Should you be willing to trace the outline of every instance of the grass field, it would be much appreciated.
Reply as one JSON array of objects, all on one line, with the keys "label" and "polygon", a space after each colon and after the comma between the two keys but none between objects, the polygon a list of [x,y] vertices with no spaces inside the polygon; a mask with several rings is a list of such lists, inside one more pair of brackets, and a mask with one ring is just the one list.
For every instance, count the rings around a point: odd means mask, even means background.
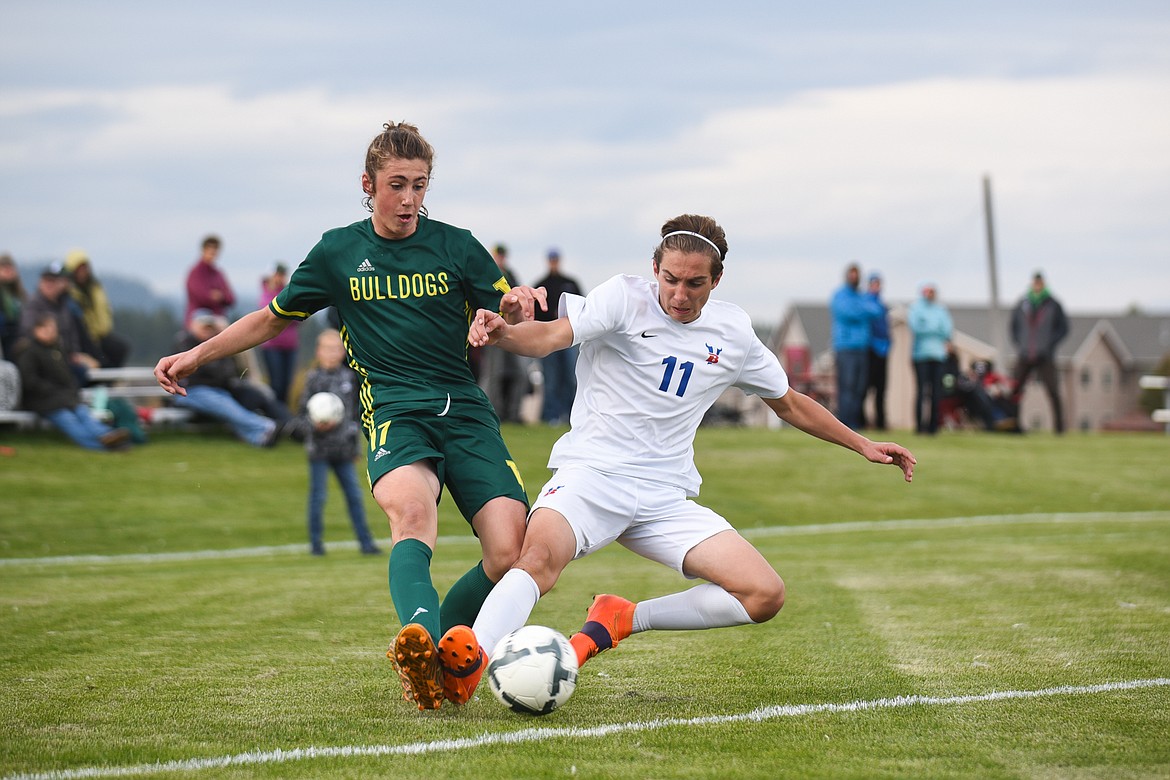
[{"label": "grass field", "polygon": [[[962,432],[927,438],[898,435],[920,458],[915,482],[794,431],[710,429],[698,437],[704,503],[725,514],[761,549],[787,581],[788,605],[768,624],[717,631],[643,633],[588,664],[568,705],[544,719],[523,718],[500,707],[484,687],[470,705],[421,715],[404,701],[384,649],[397,628],[386,586],[386,560],[358,555],[334,485],[327,511],[329,555],[310,558],[304,528],[305,462],[296,445],[258,451],[217,435],[158,434],[150,445],[124,455],[87,454],[49,434],[3,435],[16,456],[0,458],[0,777],[330,778],[602,778],[853,777],[1126,778],[1170,776],[1170,437],[1158,435],[993,435]],[[539,603],[532,620],[569,633],[579,625],[593,593],[613,591],[638,600],[687,586],[678,576],[614,547],[570,566],[558,587]],[[434,572],[440,592],[478,559],[476,542],[445,500]],[[541,486],[554,431],[508,427],[505,433],[533,493]],[[371,520],[385,528],[371,499]]]}]

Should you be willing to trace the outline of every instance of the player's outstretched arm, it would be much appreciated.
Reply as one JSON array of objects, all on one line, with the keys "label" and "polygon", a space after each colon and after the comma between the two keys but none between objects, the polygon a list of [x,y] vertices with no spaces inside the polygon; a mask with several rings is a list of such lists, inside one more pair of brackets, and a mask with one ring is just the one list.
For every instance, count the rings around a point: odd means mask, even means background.
[{"label": "player's outstretched arm", "polygon": [[794,427],[821,439],[850,449],[860,454],[868,460],[875,463],[896,465],[900,468],[907,482],[911,481],[916,460],[911,452],[900,445],[890,442],[875,442],[844,425],[827,409],[811,398],[790,388],[783,397],[774,399],[763,399],[778,417]]},{"label": "player's outstretched arm", "polygon": [[573,331],[568,319],[563,317],[553,321],[528,321],[510,324],[501,315],[486,309],[479,309],[472,321],[468,335],[468,343],[475,348],[488,345],[497,346],[513,353],[533,357],[543,357],[554,351],[571,346],[573,339]]},{"label": "player's outstretched arm", "polygon": [[269,309],[263,308],[246,315],[213,337],[187,351],[162,358],[156,365],[153,373],[162,388],[170,394],[186,395],[186,391],[179,383],[201,366],[216,359],[236,354],[265,342],[282,332],[291,322],[277,317]]}]

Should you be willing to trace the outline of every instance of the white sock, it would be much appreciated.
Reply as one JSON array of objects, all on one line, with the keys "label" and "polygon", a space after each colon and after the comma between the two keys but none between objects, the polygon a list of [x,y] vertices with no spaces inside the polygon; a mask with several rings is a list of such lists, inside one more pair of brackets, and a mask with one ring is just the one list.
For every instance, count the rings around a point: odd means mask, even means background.
[{"label": "white sock", "polygon": [[513,568],[507,572],[494,587],[482,606],[472,628],[483,652],[488,659],[501,639],[525,624],[540,597],[539,587],[525,570]]},{"label": "white sock", "polygon": [[649,630],[676,630],[703,629],[734,626],[754,623],[741,603],[724,589],[713,584],[705,583],[688,590],[637,603],[633,618],[633,633]]}]

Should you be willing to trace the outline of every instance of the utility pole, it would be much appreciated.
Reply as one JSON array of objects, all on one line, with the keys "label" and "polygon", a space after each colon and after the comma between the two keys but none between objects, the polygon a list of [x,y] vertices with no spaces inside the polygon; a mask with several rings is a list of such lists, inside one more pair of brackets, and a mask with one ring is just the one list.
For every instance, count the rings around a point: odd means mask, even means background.
[{"label": "utility pole", "polygon": [[984,175],[982,182],[989,276],[990,281],[989,332],[992,344],[997,352],[995,363],[1001,371],[1005,371],[1008,354],[1004,328],[1000,310],[998,288],[997,259],[993,220],[991,186],[989,175]]}]

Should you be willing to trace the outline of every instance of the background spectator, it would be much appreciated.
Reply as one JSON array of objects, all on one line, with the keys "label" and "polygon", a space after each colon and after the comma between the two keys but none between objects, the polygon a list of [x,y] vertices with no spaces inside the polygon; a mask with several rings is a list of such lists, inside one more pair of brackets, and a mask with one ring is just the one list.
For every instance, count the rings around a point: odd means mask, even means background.
[{"label": "background spectator", "polygon": [[1055,362],[1056,348],[1069,333],[1069,323],[1062,306],[1051,294],[1047,287],[1042,273],[1036,272],[1033,277],[1031,288],[1019,302],[1013,312],[1011,322],[1011,336],[1018,353],[1015,375],[1017,392],[1022,396],[1026,381],[1032,373],[1036,372],[1046,389],[1053,411],[1055,433],[1064,433],[1063,413]]},{"label": "background spectator", "polygon": [[869,354],[873,322],[881,313],[880,306],[860,291],[860,267],[855,262],[846,267],[844,284],[836,290],[830,301],[832,340],[834,350],[837,388],[837,418],[852,430],[859,430],[862,424],[862,405],[867,385]]},{"label": "background spectator", "polygon": [[922,284],[920,297],[910,306],[908,314],[908,325],[913,337],[912,356],[917,386],[915,406],[916,429],[918,433],[936,434],[938,430],[940,419],[940,407],[943,391],[943,372],[953,328],[951,315],[947,309],[937,301],[937,287],[933,282]]},{"label": "background spectator", "polygon": [[12,359],[14,345],[20,336],[21,312],[27,298],[16,263],[10,254],[4,253],[0,255],[0,358]]},{"label": "background spectator", "polygon": [[94,275],[90,258],[83,250],[73,249],[66,256],[65,268],[72,283],[70,294],[80,308],[81,320],[90,342],[98,351],[95,356],[103,367],[120,367],[125,365],[130,349],[129,342],[114,332],[114,317],[113,310],[103,286]]},{"label": "background spectator", "polygon": [[[276,399],[286,406],[289,402],[289,392],[295,371],[299,340],[298,335],[300,322],[293,322],[278,335],[261,345],[261,352],[270,386]],[[262,279],[259,306],[265,308],[287,284],[288,270],[286,265],[278,262],[272,274]]]},{"label": "background spectator", "polygon": [[18,342],[16,360],[21,376],[24,408],[42,416],[78,445],[92,450],[128,449],[131,435],[125,428],[111,428],[94,417],[89,408],[81,400],[77,381],[60,342],[56,317],[51,312],[43,311],[31,323],[30,335]]},{"label": "background spectator", "polygon": [[887,363],[890,346],[888,307],[881,299],[882,281],[879,273],[869,273],[867,295],[881,307],[881,314],[872,320],[866,388],[866,396],[872,395],[874,414],[869,427],[879,430],[886,430],[886,392],[888,369]]},{"label": "background spectator", "polygon": [[221,240],[216,235],[209,235],[202,241],[201,256],[189,272],[186,283],[187,297],[187,305],[184,324],[188,323],[193,312],[198,309],[205,309],[216,315],[226,316],[235,302],[235,296],[224,273],[216,265],[222,246]]},{"label": "background spectator", "polygon": [[[543,400],[541,418],[548,425],[560,425],[568,423],[576,391],[575,369],[579,350],[575,345],[552,353],[541,359],[543,382]],[[547,293],[548,311],[542,311],[538,305],[535,312],[535,319],[539,321],[552,321],[558,319],[558,306],[562,292],[584,296],[584,291],[576,280],[561,273],[561,257],[558,249],[548,250],[547,257],[548,270],[546,276],[535,284],[537,288],[544,287]]]},{"label": "background spectator", "polygon": [[33,340],[33,329],[45,313],[53,315],[57,323],[58,338],[63,352],[80,388],[89,384],[88,370],[100,367],[100,363],[95,355],[97,350],[90,341],[82,323],[80,309],[69,294],[70,281],[62,263],[54,262],[47,266],[40,275],[36,292],[30,297],[23,308],[21,316],[21,336]]},{"label": "background spectator", "polygon": [[[188,394],[173,396],[173,404],[226,423],[239,438],[254,446],[262,447],[275,445],[278,437],[278,423],[272,419],[246,408],[233,394],[232,389],[240,380],[240,373],[233,357],[227,357],[204,364],[182,382]],[[221,331],[226,325],[226,319],[205,309],[198,309],[192,312],[188,327],[178,340],[178,348],[185,350],[205,341]]]},{"label": "background spectator", "polygon": [[[502,349],[482,347],[470,349],[480,356],[480,370],[479,381],[502,422],[519,422],[521,402],[529,387],[526,368],[527,359]],[[518,277],[507,264],[507,246],[498,243],[493,250],[493,257],[501,273],[511,288],[520,284]]]},{"label": "background spectator", "polygon": [[[324,525],[323,516],[327,493],[328,471],[333,472],[342,490],[352,527],[363,554],[373,555],[382,553],[370,534],[367,522],[363,494],[358,482],[355,461],[362,449],[358,423],[359,411],[358,394],[360,381],[357,373],[345,364],[345,348],[337,331],[325,330],[317,337],[316,364],[307,374],[300,402],[300,415],[307,431],[306,445],[309,467],[308,526],[311,554],[324,556],[323,531]],[[307,416],[308,399],[321,392],[333,393],[341,399],[346,411],[338,423],[314,424]]]}]

